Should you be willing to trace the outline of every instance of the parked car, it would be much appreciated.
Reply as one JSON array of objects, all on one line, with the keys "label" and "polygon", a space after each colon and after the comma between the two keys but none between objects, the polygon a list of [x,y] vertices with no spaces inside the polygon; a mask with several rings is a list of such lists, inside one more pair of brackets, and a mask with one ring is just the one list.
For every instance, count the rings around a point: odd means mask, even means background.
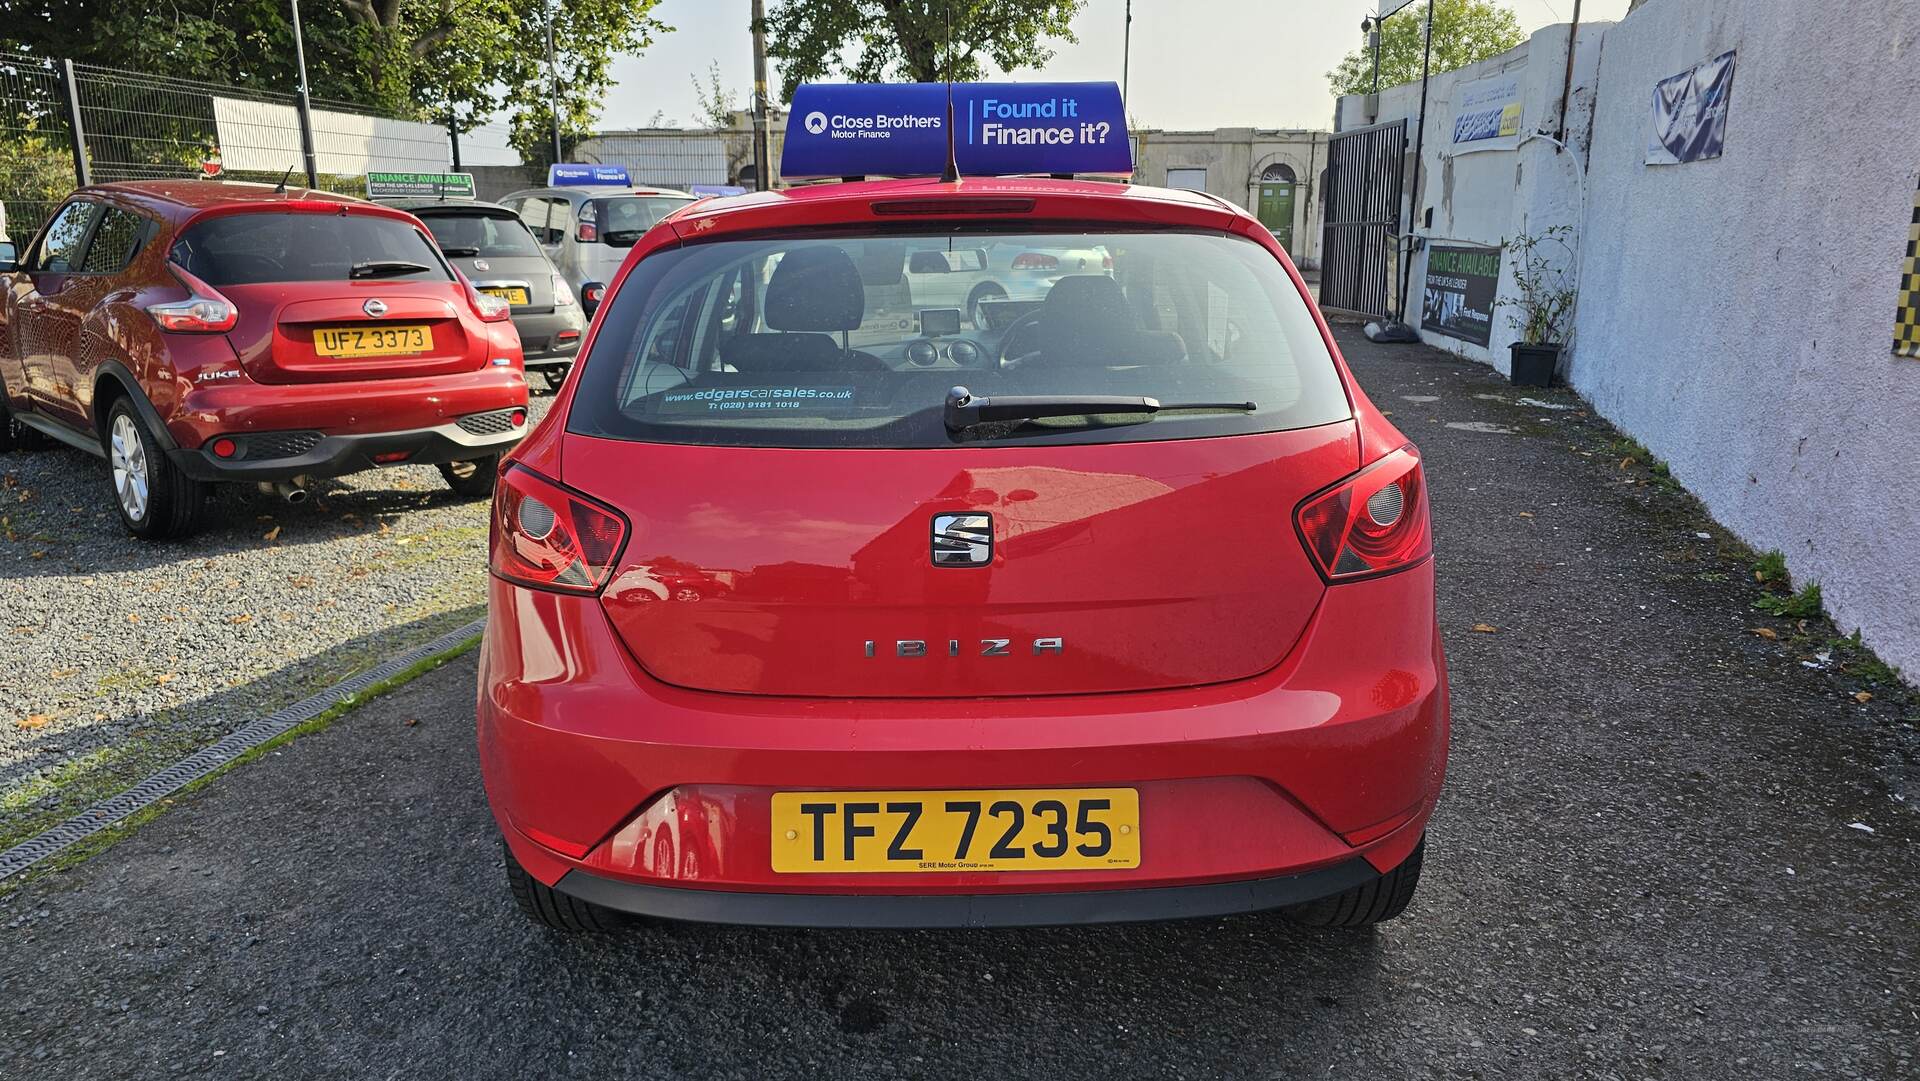
[{"label": "parked car", "polygon": [[304,499],[308,482],[388,464],[435,464],[455,493],[479,499],[492,490],[497,459],[525,433],[527,386],[507,301],[480,293],[449,264],[419,220],[402,211],[332,194],[249,184],[186,180],[110,183],[80,189],[63,204],[22,255],[0,245],[0,450],[51,438],[108,459],[115,506],[128,530],[147,539],[192,532],[210,482],[252,482],[274,487],[290,500]]},{"label": "parked car", "polygon": [[[529,918],[556,929],[603,928],[624,915],[756,924],[910,926],[1093,922],[1280,909],[1309,926],[1359,926],[1397,917],[1413,897],[1446,760],[1449,710],[1421,455],[1354,383],[1303,281],[1273,237],[1242,209],[1193,193],[1086,181],[970,177],[963,186],[918,180],[825,184],[680,210],[641,241],[597,316],[580,362],[544,424],[507,457],[494,503],[488,633],[479,653],[478,739],[485,789],[507,850],[507,884]],[[1085,266],[1058,267],[1030,310],[1005,326],[945,328],[937,341],[873,297],[901,292],[914,250],[1084,252]],[[648,854],[671,820],[680,851],[699,844],[696,865]],[[705,573],[742,584],[713,597],[692,584]],[[687,586],[699,603],[663,603]]]},{"label": "parked car", "polygon": [[590,305],[598,303],[598,295],[588,299],[583,295],[588,283],[609,284],[630,249],[648,229],[671,212],[695,200],[689,193],[659,188],[599,186],[551,186],[514,192],[499,201],[515,213],[534,235],[571,287]]},{"label": "parked car", "polygon": [[505,299],[511,306],[511,319],[520,337],[526,369],[541,371],[552,385],[563,381],[577,354],[586,318],[572,288],[514,212],[501,204],[472,200],[394,199],[381,202],[413,214],[426,225],[449,260],[483,293]]},{"label": "parked car", "polygon": [[1043,249],[1016,241],[971,246],[910,250],[905,274],[915,308],[959,308],[974,328],[989,329],[990,313],[985,309],[1000,301],[1038,301],[1064,276],[1111,272],[1112,258],[1103,246]]}]

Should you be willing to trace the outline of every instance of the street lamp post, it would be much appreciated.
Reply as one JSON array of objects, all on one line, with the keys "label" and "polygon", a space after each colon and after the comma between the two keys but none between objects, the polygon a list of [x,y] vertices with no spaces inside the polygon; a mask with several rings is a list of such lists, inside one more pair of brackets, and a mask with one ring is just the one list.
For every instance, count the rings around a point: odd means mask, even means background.
[{"label": "street lamp post", "polygon": [[751,0],[751,30],[753,58],[754,95],[752,104],[753,148],[755,164],[755,189],[759,191],[770,190],[770,151],[768,131],[768,103],[763,0]]},{"label": "street lamp post", "polygon": [[302,144],[303,161],[309,189],[318,187],[317,162],[312,130],[311,109],[307,70],[305,60],[299,0],[290,0],[297,71],[297,111]]},{"label": "street lamp post", "polygon": [[555,52],[554,24],[557,17],[556,6],[549,4],[546,32],[547,58],[550,80],[550,102],[553,161],[558,164],[562,159],[561,129],[559,105],[559,88]]}]

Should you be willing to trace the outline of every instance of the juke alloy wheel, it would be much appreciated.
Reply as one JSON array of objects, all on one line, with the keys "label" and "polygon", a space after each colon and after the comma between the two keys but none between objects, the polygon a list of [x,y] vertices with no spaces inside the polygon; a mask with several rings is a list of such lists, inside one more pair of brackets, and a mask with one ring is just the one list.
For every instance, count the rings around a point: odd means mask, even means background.
[{"label": "juke alloy wheel", "polygon": [[128,399],[121,397],[110,408],[104,439],[115,505],[127,530],[146,540],[182,536],[193,530],[206,494],[205,485],[183,475],[161,451]]}]

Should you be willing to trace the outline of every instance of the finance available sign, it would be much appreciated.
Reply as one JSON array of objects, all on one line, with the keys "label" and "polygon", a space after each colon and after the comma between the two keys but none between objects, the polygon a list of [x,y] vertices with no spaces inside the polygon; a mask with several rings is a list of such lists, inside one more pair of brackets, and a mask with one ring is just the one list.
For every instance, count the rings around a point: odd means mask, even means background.
[{"label": "finance available sign", "polygon": [[1493,312],[1496,306],[1502,253],[1500,248],[1434,245],[1429,248],[1425,278],[1421,329],[1485,347],[1490,345]]},{"label": "finance available sign", "polygon": [[[951,89],[954,157],[963,175],[1002,175],[1026,173],[1088,173],[1128,176],[1133,162],[1117,85],[1097,83],[955,84]],[[782,175],[791,178],[938,175],[946,164],[949,130],[947,85],[927,84],[807,84],[796,89],[783,150]]]}]

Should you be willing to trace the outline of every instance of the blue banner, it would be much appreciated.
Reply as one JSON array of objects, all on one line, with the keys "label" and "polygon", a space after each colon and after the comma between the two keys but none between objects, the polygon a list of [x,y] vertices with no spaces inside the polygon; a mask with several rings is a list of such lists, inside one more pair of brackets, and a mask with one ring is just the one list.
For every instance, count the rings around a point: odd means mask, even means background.
[{"label": "blue banner", "polygon": [[[1117,85],[1110,82],[1060,83],[955,84],[952,89],[954,151],[962,175],[982,176],[1039,173],[1129,175],[1132,167],[1127,127]],[[940,174],[946,164],[948,87],[944,84],[807,84],[795,89],[782,156],[782,176],[793,179],[845,176],[919,176]]]},{"label": "blue banner", "polygon": [[549,167],[548,185],[553,187],[568,186],[631,186],[628,171],[624,166],[568,163],[556,163]]}]

